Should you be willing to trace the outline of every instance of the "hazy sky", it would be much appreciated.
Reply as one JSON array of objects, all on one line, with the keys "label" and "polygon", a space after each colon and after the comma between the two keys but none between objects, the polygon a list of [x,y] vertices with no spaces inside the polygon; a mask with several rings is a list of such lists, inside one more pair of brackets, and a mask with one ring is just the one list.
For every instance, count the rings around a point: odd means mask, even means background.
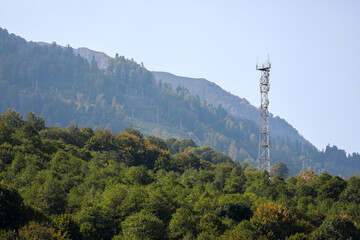
[{"label": "hazy sky", "polygon": [[360,79],[358,71],[360,67],[360,1],[313,1],[253,1],[209,1],[194,0],[134,1],[67,1],[35,1],[0,0],[0,27],[5,28],[10,32],[32,41],[56,42],[61,45],[69,44],[75,48],[84,46],[94,50],[102,51],[113,57],[116,53],[143,63],[149,70],[166,71],[177,75],[191,77],[202,77],[216,83],[228,91],[246,99],[256,106],[260,105],[259,81],[260,73],[255,70],[256,59],[265,60],[269,52],[272,64],[270,79],[271,87],[269,95],[271,112],[285,119],[297,129],[307,139],[321,149],[325,148],[327,144],[335,145],[349,152],[360,152]]}]

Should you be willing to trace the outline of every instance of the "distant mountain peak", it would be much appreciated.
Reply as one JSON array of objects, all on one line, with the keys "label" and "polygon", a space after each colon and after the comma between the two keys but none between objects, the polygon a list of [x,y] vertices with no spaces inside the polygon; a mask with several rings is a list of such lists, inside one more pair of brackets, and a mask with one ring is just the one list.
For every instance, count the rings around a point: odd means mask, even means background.
[{"label": "distant mountain peak", "polygon": [[93,58],[94,58],[97,63],[97,64],[100,69],[104,69],[107,67],[109,58],[110,58],[107,54],[89,49],[85,47],[80,47],[78,48],[73,50],[74,52],[74,54],[78,54],[82,57],[86,59],[90,64]]},{"label": "distant mountain peak", "polygon": [[[108,55],[103,52],[96,51],[85,47],[80,47],[76,49],[74,47],[73,51],[76,56],[77,54],[84,58],[91,64],[93,57],[97,63],[99,69],[104,69],[107,67],[109,58],[110,58]],[[40,45],[43,46],[47,46],[51,45],[50,43],[39,41],[41,42],[36,42]]]}]

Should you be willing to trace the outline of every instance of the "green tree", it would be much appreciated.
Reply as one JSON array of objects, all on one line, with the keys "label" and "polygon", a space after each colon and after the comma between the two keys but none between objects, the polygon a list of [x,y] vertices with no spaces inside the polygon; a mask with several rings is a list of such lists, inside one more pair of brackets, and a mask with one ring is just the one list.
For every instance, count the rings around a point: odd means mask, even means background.
[{"label": "green tree", "polygon": [[303,233],[297,233],[293,235],[292,235],[286,239],[290,240],[309,240],[310,238],[309,236]]},{"label": "green tree", "polygon": [[181,239],[188,235],[189,234],[195,235],[196,233],[196,228],[197,220],[193,213],[188,209],[182,207],[177,209],[175,213],[173,214],[168,227],[169,232],[169,236],[175,239]]},{"label": "green tree", "polygon": [[204,231],[215,237],[220,235],[224,232],[225,228],[225,226],[222,222],[220,218],[214,214],[210,213],[206,213],[201,219],[200,222],[200,228]]},{"label": "green tree", "polygon": [[184,153],[180,153],[176,155],[175,156],[175,161],[179,168],[179,170],[184,171],[187,169],[199,169],[200,165],[200,159],[193,153],[188,153],[190,154]]},{"label": "green tree", "polygon": [[166,233],[164,223],[157,217],[153,213],[142,211],[129,216],[125,220],[121,225],[124,239],[145,240],[161,240],[166,238]]},{"label": "green tree", "polygon": [[156,171],[162,169],[167,171],[171,170],[173,166],[172,165],[170,159],[170,157],[167,153],[166,155],[161,155],[156,159],[154,167],[154,171],[155,169]]},{"label": "green tree", "polygon": [[66,204],[66,193],[64,187],[64,183],[57,179],[53,177],[48,173],[45,177],[45,181],[42,186],[36,185],[33,186],[34,191],[34,195],[32,200],[36,206],[40,207],[45,213],[52,214],[57,214],[64,213],[65,208]]},{"label": "green tree", "polygon": [[2,144],[6,142],[11,143],[13,143],[13,138],[12,134],[15,132],[13,128],[6,123],[2,121],[0,121],[0,144]]},{"label": "green tree", "polygon": [[23,143],[23,144],[27,149],[27,151],[31,152],[35,152],[35,150],[42,147],[42,142],[40,137],[37,131],[34,127],[29,124],[25,123],[20,129],[19,128],[15,135],[16,138]]},{"label": "green tree", "polygon": [[344,202],[349,203],[353,202],[357,204],[360,204],[360,178],[353,176],[347,181],[347,185],[346,189],[342,192],[340,196],[340,200]]},{"label": "green tree", "polygon": [[338,200],[340,195],[344,189],[345,189],[347,184],[346,181],[341,178],[337,176],[335,176],[335,177],[329,180],[319,188],[318,193],[319,198],[322,199],[328,198],[332,199],[336,201]]},{"label": "green tree", "polygon": [[245,190],[246,177],[245,176],[241,168],[242,167],[237,166],[232,169],[230,174],[228,178],[225,181],[225,183],[224,192],[229,193],[243,193]]},{"label": "green tree", "polygon": [[183,152],[187,149],[197,147],[196,143],[191,139],[183,139],[179,141],[174,138],[171,138],[166,141],[169,150],[171,154],[174,154]]},{"label": "green tree", "polygon": [[79,227],[68,214],[61,214],[59,215],[55,215],[53,218],[53,225],[56,229],[61,231],[63,233],[67,233],[68,236],[73,240],[78,240],[82,239],[82,237],[80,233],[80,229]]},{"label": "green tree", "polygon": [[69,144],[74,145],[78,147],[82,147],[85,145],[86,141],[90,139],[94,134],[93,132],[85,130],[83,132],[76,124],[72,124],[66,128],[66,143]]},{"label": "green tree", "polygon": [[134,135],[141,139],[143,139],[143,135],[140,131],[136,129],[132,126],[131,126],[127,128],[126,127],[125,132],[126,132],[130,134]]},{"label": "green tree", "polygon": [[9,240],[17,240],[17,234],[15,230],[12,230],[0,229],[0,239]]},{"label": "green tree", "polygon": [[169,223],[170,220],[172,215],[176,210],[179,204],[176,198],[175,199],[171,193],[172,192],[167,191],[166,187],[160,186],[163,184],[158,182],[149,192],[149,196],[146,199],[145,205],[147,210],[151,211],[152,212],[158,216],[160,220],[161,220],[165,223]]},{"label": "green tree", "polygon": [[148,135],[146,138],[150,143],[158,147],[159,148],[164,150],[168,150],[168,147],[166,141],[158,137],[152,135]]},{"label": "green tree", "polygon": [[121,215],[124,217],[128,216],[136,212],[140,212],[144,207],[146,200],[148,197],[148,193],[143,186],[134,186],[131,188],[129,188],[126,196],[119,207]]},{"label": "green tree", "polygon": [[0,229],[3,228],[10,228],[15,229],[23,223],[25,219],[24,218],[24,213],[25,207],[24,209],[23,199],[17,191],[9,188],[2,184],[0,184]]},{"label": "green tree", "polygon": [[325,220],[322,224],[312,235],[313,239],[322,240],[341,240],[356,239],[360,239],[360,235],[359,230],[349,218],[338,216],[334,216],[336,217],[330,218]]},{"label": "green tree", "polygon": [[113,234],[114,234],[111,223],[109,221],[113,219],[108,219],[108,216],[104,212],[102,206],[98,202],[90,198],[92,197],[88,195],[83,199],[85,200],[80,211],[78,211],[75,218],[76,222],[80,225],[80,231],[84,239],[94,240],[101,239],[110,239]]},{"label": "green tree", "polygon": [[133,184],[144,185],[149,184],[154,181],[153,180],[152,176],[149,174],[149,170],[146,167],[142,166],[136,166],[138,167],[132,166],[134,167],[130,167],[125,174],[125,178],[124,181],[128,183]]},{"label": "green tree", "polygon": [[272,177],[273,176],[280,175],[280,176],[284,178],[284,179],[288,177],[290,173],[290,171],[286,164],[286,163],[279,161],[272,166],[270,172]]},{"label": "green tree", "polygon": [[240,222],[233,230],[229,231],[225,234],[220,237],[219,240],[251,240],[266,239],[261,233],[259,229],[252,223],[247,220],[243,220],[245,221]]},{"label": "green tree", "polygon": [[[319,177],[315,174],[314,176],[310,176],[312,175],[314,175],[310,173],[312,172],[306,171],[310,174],[307,175],[310,175],[309,178],[309,179],[313,179],[308,181],[311,181],[311,186],[312,186],[316,189],[318,189],[328,181],[331,179],[332,179],[332,177],[329,173],[325,172],[320,175]],[[305,177],[305,176],[306,175],[302,176]]]},{"label": "green tree", "polygon": [[17,128],[19,128],[23,126],[25,122],[24,121],[20,114],[11,109],[8,109],[7,112],[4,113],[0,115],[0,121],[1,121],[12,127]]},{"label": "green tree", "polygon": [[112,133],[109,130],[105,129],[98,129],[95,133],[95,135],[89,139],[86,143],[85,147],[89,150],[98,151],[105,151],[116,150],[117,146],[117,143],[115,138]]},{"label": "green tree", "polygon": [[37,116],[32,112],[28,112],[25,119],[25,123],[26,123],[34,127],[37,131],[41,131],[41,130],[45,129],[45,122],[41,116]]},{"label": "green tree", "polygon": [[233,220],[237,223],[238,223],[243,220],[248,220],[252,217],[252,212],[250,208],[247,204],[240,201],[234,202],[235,201],[231,201],[229,202],[222,202],[218,208],[215,211],[216,214],[221,217],[227,217]]},{"label": "green tree", "polygon": [[200,158],[207,161],[212,163],[215,164],[223,162],[223,163],[228,162],[232,163],[233,161],[229,156],[223,153],[219,152],[208,146],[204,146],[199,148],[195,148],[191,151],[194,153]]}]

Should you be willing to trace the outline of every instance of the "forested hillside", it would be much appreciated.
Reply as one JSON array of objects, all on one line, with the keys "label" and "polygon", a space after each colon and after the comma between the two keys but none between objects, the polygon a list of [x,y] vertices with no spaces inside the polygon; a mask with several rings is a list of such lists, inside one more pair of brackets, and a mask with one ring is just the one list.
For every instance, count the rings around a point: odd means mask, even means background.
[{"label": "forested hillside", "polygon": [[[231,114],[236,117],[247,119],[259,124],[260,118],[260,111],[246,100],[230,93],[226,91],[214,83],[202,78],[192,78],[176,76],[170,73],[153,71],[154,77],[159,81],[171,83],[174,89],[179,85],[188,89],[191,94],[198,95],[201,100],[216,107],[220,105]],[[302,143],[307,143],[307,141],[299,134],[297,130],[284,120],[279,117],[274,117],[270,112],[269,117],[269,126],[273,137],[289,138],[293,141],[298,141]]]},{"label": "forested hillside", "polygon": [[[106,69],[99,69],[95,58],[90,63],[85,59],[75,54],[71,46],[61,47],[55,43],[48,45],[29,42],[0,28],[0,112],[6,112],[8,108],[14,109],[24,116],[27,112],[32,111],[44,117],[48,124],[65,127],[72,123],[85,127],[98,128],[102,126],[117,133],[132,125],[147,135],[154,135],[166,138],[192,138],[198,146],[207,145],[227,154],[238,161],[246,161],[254,165],[258,154],[258,128],[257,124],[249,120],[234,117],[221,106],[215,107],[208,105],[182,87],[177,87],[174,91],[170,84],[161,82],[157,83],[152,73],[143,66],[122,56],[110,58]],[[271,140],[271,153],[272,163],[279,161],[285,162],[293,174],[309,168],[319,173],[325,170],[333,174],[340,174],[344,176],[350,176],[358,172],[360,168],[360,154],[346,156],[345,152],[329,145],[324,152],[319,151],[308,142],[294,141],[289,138],[276,137]]]},{"label": "forested hillside", "polygon": [[[191,94],[198,95],[201,101],[205,101],[210,104],[216,107],[220,105],[231,114],[236,117],[247,119],[258,123],[260,114],[257,108],[252,105],[245,99],[232,94],[224,90],[219,86],[205,79],[201,78],[197,79],[198,78],[181,77],[173,74],[164,72],[152,71],[153,74],[157,82],[162,80],[162,83],[170,83],[175,91],[179,85],[189,90]],[[289,138],[293,141],[299,141],[302,143],[308,142],[299,134],[297,130],[284,120],[279,117],[274,117],[270,112],[269,121],[272,136],[277,137]],[[97,62],[99,68],[106,69],[108,65],[108,61],[110,57],[103,53],[85,48],[79,48],[77,49],[73,49],[74,53],[79,55],[87,59],[90,64],[94,57]]]},{"label": "forested hillside", "polygon": [[43,239],[63,240],[132,239],[138,240],[157,239],[217,239],[221,240],[240,239],[360,239],[360,179],[354,176],[347,180],[324,173],[319,176],[312,171],[305,171],[286,180],[278,175],[270,179],[266,172],[258,172],[245,163],[239,163],[209,147],[199,147],[190,139],[179,140],[173,139],[164,140],[153,136],[144,137],[142,133],[130,127],[117,135],[104,128],[95,130],[72,125],[66,128],[46,127],[43,118],[29,111],[24,120],[16,111],[10,110],[0,116],[0,239],[14,240]]}]

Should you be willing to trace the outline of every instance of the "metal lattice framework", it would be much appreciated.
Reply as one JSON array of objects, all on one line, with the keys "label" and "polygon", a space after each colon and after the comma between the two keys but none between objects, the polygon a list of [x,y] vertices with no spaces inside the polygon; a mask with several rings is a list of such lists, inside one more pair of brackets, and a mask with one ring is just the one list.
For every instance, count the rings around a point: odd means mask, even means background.
[{"label": "metal lattice framework", "polygon": [[268,108],[269,104],[268,95],[270,88],[269,80],[269,76],[271,65],[269,59],[266,63],[259,66],[257,63],[256,68],[257,70],[261,71],[260,85],[261,101],[261,105],[260,109],[261,113],[260,122],[259,146],[258,169],[261,171],[265,170],[270,174],[270,148],[269,150],[270,145],[268,117],[269,113]]}]

